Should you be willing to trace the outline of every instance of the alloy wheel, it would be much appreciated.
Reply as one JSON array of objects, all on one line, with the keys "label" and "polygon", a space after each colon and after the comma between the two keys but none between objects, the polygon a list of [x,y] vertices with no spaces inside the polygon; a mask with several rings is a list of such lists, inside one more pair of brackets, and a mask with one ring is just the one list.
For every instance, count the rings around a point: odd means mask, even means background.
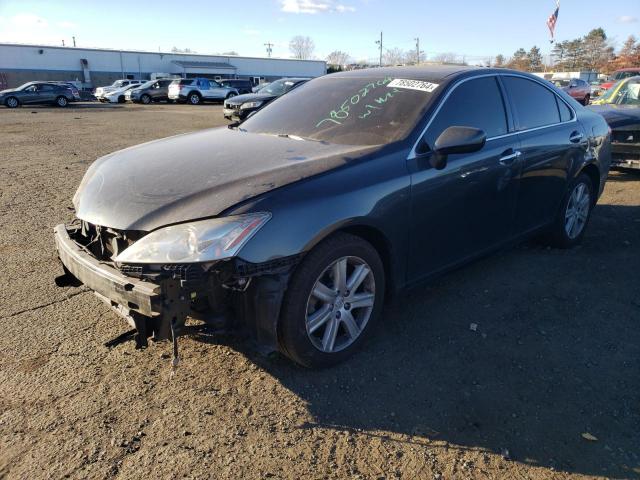
[{"label": "alloy wheel", "polygon": [[590,202],[591,202],[589,188],[583,183],[578,183],[572,192],[567,205],[565,216],[565,231],[568,237],[572,240],[578,237],[583,230],[586,224],[589,212]]},{"label": "alloy wheel", "polygon": [[350,256],[340,258],[327,267],[317,279],[307,300],[306,328],[307,334],[313,346],[324,353],[334,353],[349,347],[360,335],[364,330],[371,316],[375,300],[375,281],[372,269],[362,258]]},{"label": "alloy wheel", "polygon": [[18,100],[15,98],[12,97],[7,100],[7,106],[11,108],[14,108],[18,106]]}]

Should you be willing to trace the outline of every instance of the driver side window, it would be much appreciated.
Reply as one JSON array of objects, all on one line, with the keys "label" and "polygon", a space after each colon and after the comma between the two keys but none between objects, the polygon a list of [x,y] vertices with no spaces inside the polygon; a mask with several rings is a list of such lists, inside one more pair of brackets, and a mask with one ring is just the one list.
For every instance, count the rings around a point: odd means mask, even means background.
[{"label": "driver side window", "polygon": [[488,139],[508,133],[508,126],[504,102],[497,81],[496,77],[490,76],[468,80],[458,85],[449,96],[429,127],[424,139],[428,147],[432,148],[435,141],[443,131],[452,126],[460,126],[477,128],[484,131]]}]

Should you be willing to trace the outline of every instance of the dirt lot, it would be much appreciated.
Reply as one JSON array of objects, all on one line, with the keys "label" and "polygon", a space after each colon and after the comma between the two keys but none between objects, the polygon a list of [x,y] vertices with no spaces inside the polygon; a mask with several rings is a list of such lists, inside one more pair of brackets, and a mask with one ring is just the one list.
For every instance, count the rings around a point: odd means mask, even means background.
[{"label": "dirt lot", "polygon": [[[426,478],[640,478],[640,176],[612,173],[582,247],[571,251],[549,250],[530,243],[481,261],[403,295],[385,309],[384,318],[364,350],[343,366],[321,372],[301,370],[280,356],[265,357],[246,339],[238,335],[203,335],[181,339],[183,361],[172,378],[168,344],[153,345],[145,351],[136,351],[132,342],[109,350],[102,345],[129,327],[85,289],[57,289],[52,281],[59,272],[52,240],[52,226],[72,218],[71,198],[86,168],[96,157],[139,142],[222,124],[220,106],[130,106],[113,108],[77,105],[69,109],[33,108],[0,111],[0,272],[2,280],[0,296],[0,478]],[[585,440],[584,432],[598,440]]]}]

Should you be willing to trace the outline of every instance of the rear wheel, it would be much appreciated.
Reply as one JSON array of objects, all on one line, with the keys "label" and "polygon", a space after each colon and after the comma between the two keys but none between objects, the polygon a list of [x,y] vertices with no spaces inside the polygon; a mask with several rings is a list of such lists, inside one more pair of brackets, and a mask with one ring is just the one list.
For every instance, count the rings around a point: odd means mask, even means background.
[{"label": "rear wheel", "polygon": [[562,248],[570,248],[580,243],[585,233],[592,209],[595,203],[594,198],[594,187],[589,177],[584,173],[582,173],[570,183],[564,198],[558,215],[547,236],[547,243],[555,247]]},{"label": "rear wheel", "polygon": [[14,108],[18,107],[20,103],[16,97],[10,97],[6,99],[5,104],[8,108]]},{"label": "rear wheel", "polygon": [[384,269],[377,251],[367,242],[357,236],[341,233],[329,238],[318,245],[302,261],[291,278],[289,287],[285,295],[279,327],[282,351],[290,358],[301,365],[312,368],[326,367],[341,362],[355,352],[362,343],[382,309],[385,287]]},{"label": "rear wheel", "polygon": [[145,104],[146,105],[151,103],[151,97],[147,94],[143,94],[141,97],[141,103]]},{"label": "rear wheel", "polygon": [[187,98],[188,102],[193,105],[197,105],[201,103],[201,98],[199,94],[195,92],[191,93],[190,93]]},{"label": "rear wheel", "polygon": [[122,95],[118,97],[118,103],[125,103],[125,97]]},{"label": "rear wheel", "polygon": [[68,105],[68,101],[66,97],[62,96],[58,96],[56,100],[56,105],[59,107],[65,107]]},{"label": "rear wheel", "polygon": [[237,95],[233,92],[229,92],[225,98],[225,99],[229,99],[236,96]]}]

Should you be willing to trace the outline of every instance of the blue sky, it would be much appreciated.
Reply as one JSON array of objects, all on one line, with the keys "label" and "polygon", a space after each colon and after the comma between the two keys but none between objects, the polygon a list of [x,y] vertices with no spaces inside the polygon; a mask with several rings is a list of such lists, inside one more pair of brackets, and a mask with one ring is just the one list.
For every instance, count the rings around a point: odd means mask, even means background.
[{"label": "blue sky", "polygon": [[[333,50],[344,50],[356,60],[377,58],[375,41],[383,29],[385,48],[415,49],[414,37],[420,37],[421,47],[429,57],[444,52],[463,54],[472,62],[501,53],[509,57],[519,46],[529,49],[535,43],[547,54],[550,49],[546,20],[555,7],[555,0],[439,0],[116,0],[48,0],[0,0],[0,42],[61,44],[62,38],[69,45],[74,34],[79,46],[168,51],[173,47],[189,48],[202,54],[235,50],[241,55],[264,56],[266,41],[274,43],[273,56],[289,57],[288,42],[294,35],[309,35],[316,43],[315,56],[322,59]],[[640,0],[562,0],[556,35],[559,40],[577,37],[600,25],[618,47],[630,34],[640,34]]]}]

